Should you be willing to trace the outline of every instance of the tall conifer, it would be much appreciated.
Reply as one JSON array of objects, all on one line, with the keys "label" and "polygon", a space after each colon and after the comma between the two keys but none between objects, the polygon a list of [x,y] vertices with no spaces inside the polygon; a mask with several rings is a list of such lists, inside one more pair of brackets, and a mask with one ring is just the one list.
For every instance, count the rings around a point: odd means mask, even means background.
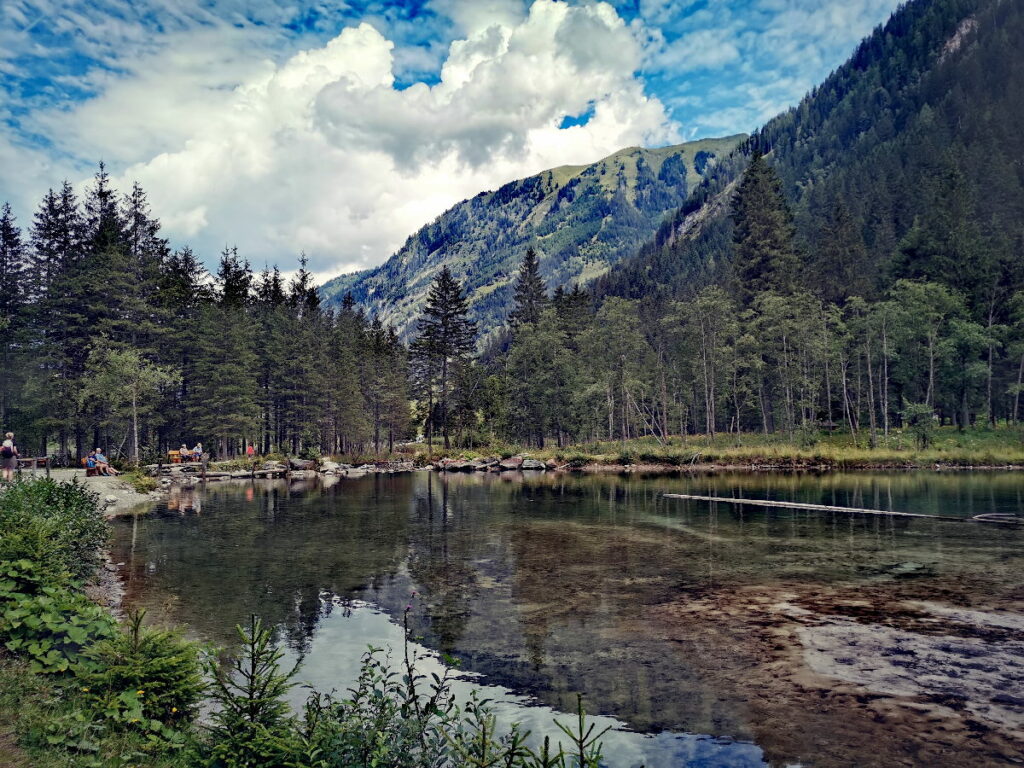
[{"label": "tall conifer", "polygon": [[[440,423],[446,449],[450,447],[449,424],[448,418],[451,402],[452,372],[465,363],[472,349],[476,333],[476,324],[468,319],[468,305],[460,284],[445,265],[431,286],[423,315],[418,322],[419,337],[412,343],[412,352],[431,400],[436,390],[437,419]],[[435,416],[431,407],[428,416],[428,437],[432,432]]]},{"label": "tall conifer", "polygon": [[526,324],[535,324],[539,321],[541,314],[549,302],[546,292],[546,286],[539,272],[539,260],[535,250],[531,247],[527,251],[520,268],[514,295],[514,307],[509,317],[510,324],[514,329]]}]

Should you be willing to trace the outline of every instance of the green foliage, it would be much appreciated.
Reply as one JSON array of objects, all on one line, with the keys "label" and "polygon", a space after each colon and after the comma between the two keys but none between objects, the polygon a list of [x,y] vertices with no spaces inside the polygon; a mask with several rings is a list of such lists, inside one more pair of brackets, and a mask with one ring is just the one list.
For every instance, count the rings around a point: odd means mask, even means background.
[{"label": "green foliage", "polygon": [[35,768],[130,768],[144,765],[148,768],[187,768],[194,764],[181,735],[177,734],[178,748],[166,748],[167,740],[156,741],[152,734],[109,719],[95,709],[72,680],[33,674],[26,663],[9,658],[0,658],[0,719],[5,725],[13,722],[13,734],[29,762],[19,762],[13,746],[5,746],[4,756],[12,758],[15,765],[31,765]]},{"label": "green foliage", "polygon": [[140,471],[134,470],[121,475],[120,480],[131,486],[136,492],[144,494],[149,493],[156,490],[159,486],[157,479]]},{"label": "green foliage", "polygon": [[198,646],[173,632],[143,626],[144,611],[129,613],[127,625],[111,636],[94,643],[82,653],[83,663],[76,673],[83,687],[101,710],[126,707],[132,714],[130,719],[156,721],[160,724],[173,724],[193,717],[205,688]]},{"label": "green foliage", "polygon": [[212,698],[218,709],[214,712],[211,730],[212,746],[205,764],[212,768],[275,768],[292,764],[299,750],[295,727],[283,695],[295,684],[290,682],[295,670],[283,673],[280,668],[281,651],[273,645],[272,635],[254,615],[247,628],[236,627],[243,649],[241,655],[220,666],[211,662],[209,671],[213,680]]},{"label": "green foliage", "polygon": [[112,636],[115,630],[115,623],[105,611],[82,595],[63,587],[50,584],[36,585],[30,593],[15,591],[31,579],[32,564],[26,560],[4,565],[4,579],[0,583],[0,639],[8,651],[28,657],[32,671],[43,673],[66,673],[77,663],[88,663],[84,655],[89,646],[102,639]]},{"label": "green foliage", "polygon": [[31,560],[49,582],[58,583],[65,579],[83,579],[92,574],[99,561],[99,549],[107,538],[107,526],[96,504],[96,495],[76,483],[61,483],[42,478],[17,481],[0,495],[0,561]]},{"label": "green foliage", "polygon": [[914,436],[917,447],[922,450],[928,448],[933,441],[936,429],[934,409],[926,403],[907,403],[901,413],[902,417]]}]

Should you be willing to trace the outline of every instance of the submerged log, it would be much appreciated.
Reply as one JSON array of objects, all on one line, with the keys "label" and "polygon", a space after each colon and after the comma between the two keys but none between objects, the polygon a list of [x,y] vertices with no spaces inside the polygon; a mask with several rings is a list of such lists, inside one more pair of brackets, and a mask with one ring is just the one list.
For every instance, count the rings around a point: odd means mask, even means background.
[{"label": "submerged log", "polygon": [[959,522],[973,522],[1007,524],[1019,524],[1024,522],[1021,518],[1005,515],[994,516],[989,513],[972,517],[960,517],[903,512],[873,509],[845,507],[795,502],[728,497],[720,497],[665,493],[663,497],[700,501],[728,503],[742,505],[834,512],[849,514],[875,515],[908,518],[915,518]]}]

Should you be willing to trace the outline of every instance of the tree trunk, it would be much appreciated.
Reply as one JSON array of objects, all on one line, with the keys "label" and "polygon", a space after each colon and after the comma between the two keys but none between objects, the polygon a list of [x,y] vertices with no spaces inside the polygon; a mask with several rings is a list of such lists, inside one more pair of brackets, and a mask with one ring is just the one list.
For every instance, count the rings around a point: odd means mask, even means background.
[{"label": "tree trunk", "polygon": [[1019,408],[1021,389],[1023,383],[1024,385],[1024,353],[1022,355],[1018,371],[1017,384],[1017,388],[1015,393],[1013,411],[1013,421],[1016,426],[1019,422]]},{"label": "tree trunk", "polygon": [[139,433],[138,422],[137,399],[137,395],[134,389],[132,391],[132,424],[133,434],[132,461],[136,467],[139,463]]}]

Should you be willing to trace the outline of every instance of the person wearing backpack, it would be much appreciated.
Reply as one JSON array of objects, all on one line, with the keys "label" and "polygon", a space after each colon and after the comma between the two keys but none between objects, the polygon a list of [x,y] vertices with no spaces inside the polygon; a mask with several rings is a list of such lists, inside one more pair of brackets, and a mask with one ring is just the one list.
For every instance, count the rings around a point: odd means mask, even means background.
[{"label": "person wearing backpack", "polygon": [[13,479],[14,472],[17,468],[19,455],[17,447],[14,441],[14,434],[11,432],[6,433],[4,441],[0,445],[0,469],[2,472],[3,480],[9,482]]}]

